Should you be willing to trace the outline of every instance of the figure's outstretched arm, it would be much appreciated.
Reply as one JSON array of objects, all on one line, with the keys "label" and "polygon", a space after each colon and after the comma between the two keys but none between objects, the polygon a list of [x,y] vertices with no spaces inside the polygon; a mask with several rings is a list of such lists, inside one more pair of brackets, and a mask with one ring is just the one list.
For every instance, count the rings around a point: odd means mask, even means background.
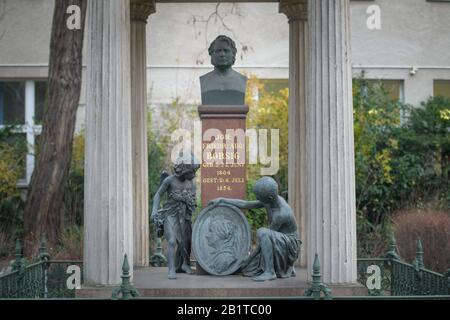
[{"label": "figure's outstretched arm", "polygon": [[157,213],[159,208],[161,196],[166,192],[172,180],[172,176],[168,176],[170,177],[165,178],[158,190],[155,194],[153,200],[153,205],[152,209],[151,218],[153,220]]},{"label": "figure's outstretched arm", "polygon": [[208,205],[221,204],[230,204],[242,209],[252,209],[261,208],[265,206],[261,202],[257,200],[253,201],[247,201],[239,199],[220,198],[216,198],[208,203]]}]

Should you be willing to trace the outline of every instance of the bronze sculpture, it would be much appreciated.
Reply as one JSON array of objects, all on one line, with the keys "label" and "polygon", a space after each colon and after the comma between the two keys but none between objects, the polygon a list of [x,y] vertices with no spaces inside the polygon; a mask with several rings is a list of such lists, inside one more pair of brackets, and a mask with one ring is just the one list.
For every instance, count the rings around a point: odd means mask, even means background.
[{"label": "bronze sculpture", "polygon": [[237,49],[233,40],[226,36],[220,35],[212,42],[208,50],[214,70],[200,77],[202,102],[203,105],[244,105],[247,78],[239,73],[233,70],[231,66],[235,63]]},{"label": "bronze sculpture", "polygon": [[295,276],[294,262],[298,259],[301,241],[299,239],[297,224],[292,210],[286,201],[282,197],[278,195],[278,186],[275,180],[270,177],[263,177],[256,182],[253,190],[258,200],[254,201],[248,201],[237,199],[217,198],[210,202],[211,205],[228,204],[244,209],[261,208],[266,208],[268,214],[269,228],[262,227],[257,230],[257,235],[259,243],[255,249],[241,266],[242,275],[251,276],[253,280],[258,281],[273,280],[277,278],[283,278]]},{"label": "bronze sculpture", "polygon": [[197,263],[206,273],[218,276],[225,276],[233,274],[240,269],[243,261],[248,257],[251,247],[251,229],[247,220],[241,210],[234,206],[223,204],[219,204],[215,206],[210,205],[205,207],[198,215],[193,229],[192,247]]},{"label": "bronze sculpture", "polygon": [[[184,272],[190,274],[194,273],[190,266],[192,224],[192,215],[196,208],[196,194],[195,185],[193,181],[197,170],[199,169],[199,165],[194,163],[186,163],[180,156],[173,168],[174,174],[165,176],[153,199],[153,205],[151,219],[157,228],[159,236],[164,235],[168,243],[167,254],[167,259],[169,271],[168,279],[176,279],[176,272]],[[164,204],[162,209],[158,210],[161,198],[167,192],[167,200]]]}]

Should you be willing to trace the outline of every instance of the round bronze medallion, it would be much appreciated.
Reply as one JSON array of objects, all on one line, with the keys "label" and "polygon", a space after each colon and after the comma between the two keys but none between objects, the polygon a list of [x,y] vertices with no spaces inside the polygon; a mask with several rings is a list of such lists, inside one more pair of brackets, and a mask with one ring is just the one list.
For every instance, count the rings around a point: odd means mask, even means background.
[{"label": "round bronze medallion", "polygon": [[251,230],[247,220],[242,212],[237,207],[226,204],[220,204],[212,206],[208,206],[201,211],[194,225],[192,240],[193,251],[197,261],[204,270],[210,274],[222,276],[232,274],[238,270],[244,260],[248,257],[251,246]]}]

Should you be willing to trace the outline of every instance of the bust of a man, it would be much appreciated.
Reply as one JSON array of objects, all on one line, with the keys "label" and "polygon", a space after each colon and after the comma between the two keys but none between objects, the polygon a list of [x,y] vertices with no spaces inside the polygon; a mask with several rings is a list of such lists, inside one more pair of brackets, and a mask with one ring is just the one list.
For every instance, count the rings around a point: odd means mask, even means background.
[{"label": "bust of a man", "polygon": [[220,35],[212,42],[208,50],[214,70],[200,77],[202,100],[202,105],[244,105],[247,78],[234,70],[231,68],[235,61],[237,49],[233,40],[226,36]]}]

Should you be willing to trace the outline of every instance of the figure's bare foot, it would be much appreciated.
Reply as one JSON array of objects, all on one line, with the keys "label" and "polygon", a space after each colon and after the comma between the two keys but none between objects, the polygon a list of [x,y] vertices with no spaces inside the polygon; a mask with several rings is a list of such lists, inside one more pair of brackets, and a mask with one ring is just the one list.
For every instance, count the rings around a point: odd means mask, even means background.
[{"label": "figure's bare foot", "polygon": [[175,271],[169,271],[168,278],[168,279],[172,280],[176,279],[176,275]]},{"label": "figure's bare foot", "polygon": [[181,270],[186,273],[189,274],[194,274],[194,272],[190,267],[189,265],[185,264],[184,263],[181,267]]},{"label": "figure's bare foot", "polygon": [[294,267],[293,266],[289,267],[289,268],[287,272],[287,276],[290,277],[296,277],[296,272]]},{"label": "figure's bare foot", "polygon": [[260,281],[275,280],[277,277],[275,273],[271,272],[265,272],[259,276],[251,278],[255,281]]}]

